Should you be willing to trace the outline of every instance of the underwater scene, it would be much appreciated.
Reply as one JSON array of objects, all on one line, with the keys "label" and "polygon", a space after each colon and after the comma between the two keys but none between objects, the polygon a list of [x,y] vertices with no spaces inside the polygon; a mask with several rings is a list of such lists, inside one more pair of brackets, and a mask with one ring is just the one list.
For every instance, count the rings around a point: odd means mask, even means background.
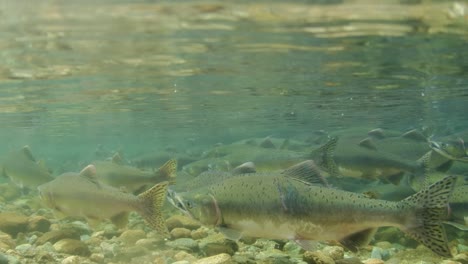
[{"label": "underwater scene", "polygon": [[378,1],[358,0],[236,1],[174,0],[46,1],[1,1],[0,12],[0,264],[44,263],[79,264],[160,264],[217,263],[378,264],[421,263],[468,264],[468,154],[465,143],[468,139],[468,1],[390,0]]}]

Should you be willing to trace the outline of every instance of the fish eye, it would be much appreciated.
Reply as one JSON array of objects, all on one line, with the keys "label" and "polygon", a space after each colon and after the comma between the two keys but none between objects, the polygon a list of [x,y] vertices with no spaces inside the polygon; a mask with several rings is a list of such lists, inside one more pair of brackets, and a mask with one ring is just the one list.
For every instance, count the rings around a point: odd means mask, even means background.
[{"label": "fish eye", "polygon": [[193,207],[193,203],[191,201],[187,201],[186,204],[186,208],[188,209],[192,209]]}]

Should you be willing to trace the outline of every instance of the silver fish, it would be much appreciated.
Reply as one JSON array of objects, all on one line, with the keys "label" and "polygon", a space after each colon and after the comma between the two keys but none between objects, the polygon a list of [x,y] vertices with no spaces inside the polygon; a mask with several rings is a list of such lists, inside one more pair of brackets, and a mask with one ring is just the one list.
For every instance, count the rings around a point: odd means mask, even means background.
[{"label": "silver fish", "polygon": [[24,146],[21,150],[12,152],[7,155],[3,160],[1,164],[1,169],[0,174],[9,178],[14,183],[20,187],[36,188],[38,186],[42,184],[50,181],[54,179],[51,175],[48,169],[40,162],[35,159],[29,147],[30,146]]},{"label": "silver fish", "polygon": [[161,209],[165,199],[167,189],[169,182],[162,182],[153,186],[153,187],[137,196],[124,192],[119,189],[100,183],[96,178],[96,168],[92,165],[88,165],[79,173],[75,173],[71,172],[62,174],[52,181],[38,187],[39,192],[42,199],[47,206],[69,216],[84,217],[89,220],[96,220],[110,219],[116,226],[121,227],[125,226],[128,221],[128,213],[132,211],[136,211],[147,221],[150,226],[166,236],[168,236],[168,232],[161,214]]},{"label": "silver fish", "polygon": [[355,249],[368,243],[376,228],[383,226],[396,226],[439,255],[447,257],[451,256],[442,222],[448,212],[448,202],[456,181],[456,176],[448,176],[415,194],[399,202],[371,199],[359,194],[316,185],[321,180],[315,180],[308,170],[303,170],[304,162],[283,171],[280,175],[274,174],[268,177],[250,174],[233,177],[206,187],[183,193],[169,192],[169,198],[173,205],[197,219],[204,224],[217,226],[232,239],[244,236],[294,240],[304,245],[313,240],[338,240],[345,246],[351,249]]}]

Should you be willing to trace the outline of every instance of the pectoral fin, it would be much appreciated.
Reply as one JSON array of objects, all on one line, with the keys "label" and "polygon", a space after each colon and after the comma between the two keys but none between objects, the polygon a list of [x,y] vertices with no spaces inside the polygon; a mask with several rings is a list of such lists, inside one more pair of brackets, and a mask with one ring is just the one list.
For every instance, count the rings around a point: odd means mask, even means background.
[{"label": "pectoral fin", "polygon": [[366,246],[374,235],[377,229],[375,228],[370,228],[350,235],[341,240],[340,239],[340,243],[348,249],[354,252],[358,251],[359,248]]}]

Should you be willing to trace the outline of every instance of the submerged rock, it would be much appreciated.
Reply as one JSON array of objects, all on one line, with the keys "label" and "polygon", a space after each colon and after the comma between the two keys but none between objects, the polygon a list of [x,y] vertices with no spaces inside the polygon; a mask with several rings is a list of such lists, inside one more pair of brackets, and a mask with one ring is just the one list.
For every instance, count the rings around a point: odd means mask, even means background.
[{"label": "submerged rock", "polygon": [[8,264],[9,262],[8,258],[4,255],[1,253],[0,254],[0,264]]},{"label": "submerged rock", "polygon": [[54,244],[54,249],[58,252],[73,255],[85,256],[89,256],[91,253],[89,249],[86,244],[79,240],[66,238],[59,241]]},{"label": "submerged rock", "polygon": [[336,261],[344,258],[344,250],[342,247],[336,246],[326,246],[322,251],[323,253],[331,258]]},{"label": "submerged rock", "polygon": [[217,255],[222,253],[226,253],[230,255],[233,255],[239,248],[236,242],[228,239],[223,235],[219,233],[214,235],[213,235],[202,239],[199,244],[200,249],[204,254],[208,256]]},{"label": "submerged rock", "polygon": [[60,230],[50,231],[43,234],[42,236],[37,239],[36,244],[41,245],[47,243],[45,242],[55,243],[58,241],[66,238],[79,240],[81,235],[77,232],[73,230],[67,229],[69,230]]},{"label": "submerged rock", "polygon": [[11,236],[11,235],[4,233],[0,231],[0,250],[2,249],[6,251],[7,249],[11,249],[15,247],[17,245]]},{"label": "submerged rock", "polygon": [[174,228],[170,231],[171,237],[176,239],[179,238],[187,238],[191,237],[191,230],[190,230],[186,228],[181,227],[178,227]]},{"label": "submerged rock", "polygon": [[49,231],[51,224],[51,222],[46,218],[42,216],[34,216],[29,219],[29,220],[27,228],[28,232],[38,231],[41,232],[45,232]]},{"label": "submerged rock", "polygon": [[201,227],[201,224],[197,221],[189,217],[182,215],[174,215],[172,216],[166,220],[166,224],[169,230],[171,230],[177,227],[182,227],[191,230],[195,230]]},{"label": "submerged rock", "polygon": [[167,242],[166,245],[174,249],[178,249],[192,251],[197,251],[198,249],[198,243],[194,240],[190,238],[178,238],[180,239],[175,239],[177,240]]},{"label": "submerged rock", "polygon": [[230,264],[232,263],[231,256],[228,254],[223,253],[221,254],[215,255],[213,256],[200,259],[197,261],[193,262],[193,264]]},{"label": "submerged rock", "polygon": [[14,237],[19,233],[21,232],[25,232],[27,230],[28,222],[28,217],[19,214],[7,212],[2,212],[4,213],[0,213],[0,231],[2,231],[11,235]]},{"label": "submerged rock", "polygon": [[123,242],[126,245],[134,245],[137,241],[141,239],[146,238],[146,233],[142,230],[134,229],[136,230],[127,230],[122,233],[119,237],[119,240]]},{"label": "submerged rock", "polygon": [[306,263],[311,264],[335,264],[335,262],[331,257],[327,256],[323,253],[319,251],[313,252],[309,251],[305,251],[303,255],[303,259]]}]

